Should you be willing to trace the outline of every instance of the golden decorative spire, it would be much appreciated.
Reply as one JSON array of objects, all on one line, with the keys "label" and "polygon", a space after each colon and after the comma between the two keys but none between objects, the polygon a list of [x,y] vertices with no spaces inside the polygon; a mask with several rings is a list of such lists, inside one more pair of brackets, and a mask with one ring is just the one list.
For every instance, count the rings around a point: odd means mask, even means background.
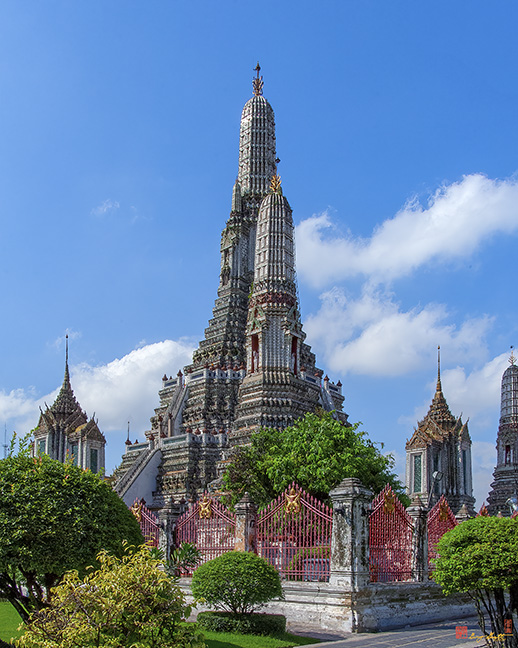
[{"label": "golden decorative spire", "polygon": [[259,96],[263,94],[263,86],[264,84],[262,76],[258,76],[261,69],[258,61],[254,69],[256,72],[256,78],[253,79],[253,93],[255,96]]},{"label": "golden decorative spire", "polygon": [[272,176],[272,178],[270,184],[270,191],[273,193],[282,193],[281,184],[281,178],[277,173]]},{"label": "golden decorative spire", "polygon": [[509,358],[509,361],[511,365],[515,365],[516,361],[516,359],[514,355],[514,347],[515,346],[511,345],[511,354]]}]

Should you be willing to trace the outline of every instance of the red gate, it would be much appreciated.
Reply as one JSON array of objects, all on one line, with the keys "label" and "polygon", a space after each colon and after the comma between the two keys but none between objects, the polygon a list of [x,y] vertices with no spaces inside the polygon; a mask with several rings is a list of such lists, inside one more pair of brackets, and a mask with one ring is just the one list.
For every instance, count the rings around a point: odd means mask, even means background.
[{"label": "red gate", "polygon": [[[193,504],[178,520],[175,532],[175,546],[179,547],[183,542],[194,544],[201,553],[201,559],[199,565],[224,553],[234,550],[236,525],[236,516],[217,500],[206,493],[202,499]],[[181,575],[191,575],[195,567],[183,571]]]},{"label": "red gate", "polygon": [[448,504],[446,499],[443,494],[439,500],[429,512],[427,518],[428,540],[428,555],[429,569],[431,572],[434,568],[432,562],[437,558],[436,546],[443,535],[458,524],[456,519]]},{"label": "red gate", "polygon": [[140,525],[141,531],[149,547],[158,547],[159,541],[159,530],[160,528],[157,516],[148,509],[144,499],[136,499],[134,503],[130,508],[131,511],[135,516]]},{"label": "red gate", "polygon": [[369,547],[370,581],[375,582],[410,581],[412,577],[411,565],[413,522],[402,504],[388,484],[372,501],[372,511],[369,517]]},{"label": "red gate", "polygon": [[288,489],[269,504],[258,516],[257,529],[257,552],[278,570],[282,578],[289,580],[322,581],[329,580],[332,519],[333,510],[308,494],[297,485],[293,483]]}]

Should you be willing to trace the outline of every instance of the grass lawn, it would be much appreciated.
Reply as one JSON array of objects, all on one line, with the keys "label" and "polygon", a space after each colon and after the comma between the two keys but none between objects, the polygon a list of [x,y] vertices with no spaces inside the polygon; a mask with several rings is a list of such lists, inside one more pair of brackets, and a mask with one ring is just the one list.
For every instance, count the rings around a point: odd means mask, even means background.
[{"label": "grass lawn", "polygon": [[[295,636],[287,633],[279,637],[270,637],[221,633],[205,631],[206,643],[209,648],[290,648],[294,646],[316,643],[316,640],[308,638]],[[0,601],[0,639],[7,642],[22,635],[16,630],[20,622],[20,618],[11,604],[5,601]]]},{"label": "grass lawn", "polygon": [[300,637],[286,633],[280,637],[272,637],[223,633],[219,633],[204,631],[206,644],[210,648],[290,648],[294,646],[317,643],[317,640],[305,637]]},{"label": "grass lawn", "polygon": [[22,622],[18,614],[12,605],[6,601],[0,601],[0,639],[4,641],[9,642],[13,638],[17,638],[22,634],[17,631],[18,625]]}]

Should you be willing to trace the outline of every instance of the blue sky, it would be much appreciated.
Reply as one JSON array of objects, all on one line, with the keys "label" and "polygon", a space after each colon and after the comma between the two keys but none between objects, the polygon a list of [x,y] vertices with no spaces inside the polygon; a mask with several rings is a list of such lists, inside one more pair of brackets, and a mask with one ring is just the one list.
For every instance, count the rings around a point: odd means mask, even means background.
[{"label": "blue sky", "polygon": [[517,333],[515,250],[518,232],[517,87],[516,75],[518,6],[512,2],[325,1],[321,2],[165,1],[5,1],[0,4],[0,217],[1,221],[0,424],[23,433],[36,425],[40,404],[52,401],[63,377],[64,335],[69,331],[72,383],[83,409],[96,416],[108,440],[108,473],[119,462],[128,419],[132,437],[141,438],[154,409],[162,373],[174,374],[187,362],[210,317],[218,283],[220,234],[227,218],[237,167],[239,122],[257,60],[261,62],[265,94],[276,114],[279,171],[297,223],[297,260],[302,316],[319,365],[344,384],[347,412],[402,462],[405,442],[429,406],[435,385],[437,344],[442,346],[443,388],[453,413],[468,418],[473,442],[475,490],[479,505],[487,492],[495,457],[500,380]]}]

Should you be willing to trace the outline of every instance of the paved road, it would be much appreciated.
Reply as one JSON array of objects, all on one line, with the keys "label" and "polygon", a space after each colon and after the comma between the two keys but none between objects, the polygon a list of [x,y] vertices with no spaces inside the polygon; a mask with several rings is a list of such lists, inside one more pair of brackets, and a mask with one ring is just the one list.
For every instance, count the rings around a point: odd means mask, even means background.
[{"label": "paved road", "polygon": [[[416,646],[416,648],[477,648],[485,646],[485,642],[481,638],[481,632],[478,626],[476,616],[465,619],[405,628],[405,629],[374,633],[350,634],[340,639],[335,635],[322,632],[313,632],[301,625],[290,625],[289,631],[299,634],[309,636],[319,639],[324,643],[310,644],[305,648],[371,648],[404,648],[408,646]],[[457,638],[456,626],[466,626],[468,639],[464,638]],[[478,639],[469,639],[473,632]]]}]

